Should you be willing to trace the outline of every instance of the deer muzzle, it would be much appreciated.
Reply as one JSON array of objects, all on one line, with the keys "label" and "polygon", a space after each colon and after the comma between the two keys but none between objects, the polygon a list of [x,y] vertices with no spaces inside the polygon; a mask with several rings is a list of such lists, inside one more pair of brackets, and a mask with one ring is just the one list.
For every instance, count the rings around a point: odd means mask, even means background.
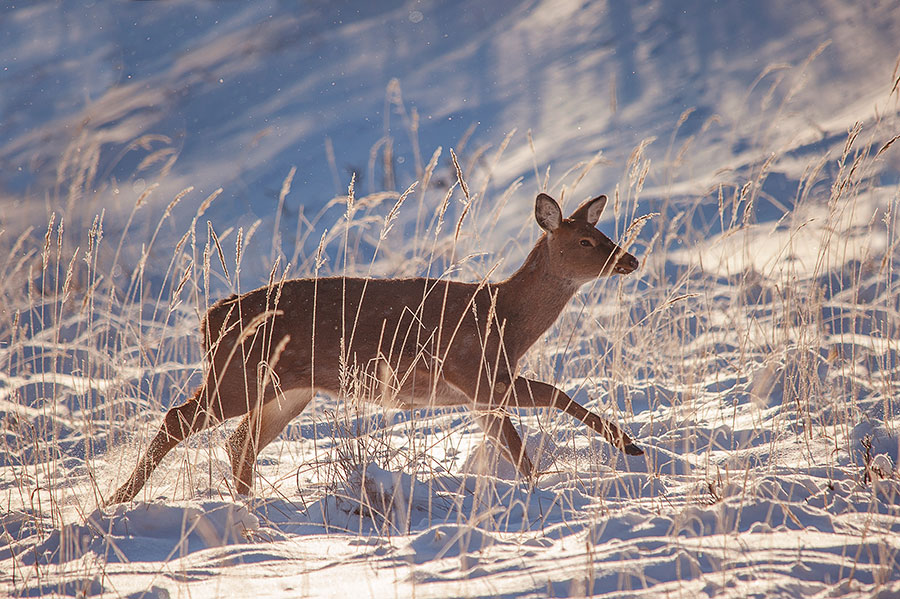
[{"label": "deer muzzle", "polygon": [[634,256],[626,252],[619,257],[613,269],[613,272],[624,275],[632,272],[637,269],[640,263]]}]

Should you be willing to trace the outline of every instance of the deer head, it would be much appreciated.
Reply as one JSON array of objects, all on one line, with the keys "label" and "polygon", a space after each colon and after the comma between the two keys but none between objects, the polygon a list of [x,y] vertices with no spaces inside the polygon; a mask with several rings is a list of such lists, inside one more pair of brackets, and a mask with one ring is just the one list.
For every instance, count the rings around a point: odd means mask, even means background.
[{"label": "deer head", "polygon": [[559,205],[553,198],[541,192],[536,198],[535,217],[540,227],[547,233],[546,238],[551,269],[565,278],[582,283],[600,276],[632,273],[639,265],[638,260],[597,229],[596,225],[607,203],[607,197],[602,195],[585,202],[567,218],[563,218]]}]

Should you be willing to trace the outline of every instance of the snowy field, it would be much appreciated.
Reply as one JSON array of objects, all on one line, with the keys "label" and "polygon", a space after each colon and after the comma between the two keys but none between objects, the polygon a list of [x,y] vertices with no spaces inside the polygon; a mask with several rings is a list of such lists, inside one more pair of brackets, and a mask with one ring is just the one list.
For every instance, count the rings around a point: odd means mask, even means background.
[{"label": "snowy field", "polygon": [[[344,10],[326,2],[25,3],[0,16],[0,596],[209,597],[900,597],[900,142],[900,7],[894,1],[626,2],[364,2]],[[215,300],[285,275],[442,276],[461,281],[499,280],[515,271],[540,234],[531,214],[540,190],[559,198],[565,212],[601,192],[611,199],[598,227],[642,260],[638,272],[586,284],[518,366],[630,431],[646,455],[626,457],[566,414],[541,410],[513,414],[539,475],[526,481],[490,446],[466,409],[403,411],[323,395],[260,455],[253,496],[236,495],[224,443],[235,421],[195,436],[171,452],[133,503],[102,507],[134,467],[169,407],[184,402],[201,380],[200,317]]]}]

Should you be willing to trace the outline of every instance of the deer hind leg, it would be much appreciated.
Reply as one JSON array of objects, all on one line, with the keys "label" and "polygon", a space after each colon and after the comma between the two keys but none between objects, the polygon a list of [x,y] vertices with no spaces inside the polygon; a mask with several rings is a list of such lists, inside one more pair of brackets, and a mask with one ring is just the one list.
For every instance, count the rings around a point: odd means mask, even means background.
[{"label": "deer hind leg", "polygon": [[287,390],[283,395],[270,399],[264,404],[253,409],[244,416],[237,428],[229,437],[227,445],[237,492],[243,495],[249,494],[252,488],[257,456],[261,450],[278,437],[288,423],[305,409],[314,394],[314,390],[307,388]]},{"label": "deer hind leg", "polygon": [[630,455],[643,455],[644,451],[634,444],[632,439],[617,426],[584,408],[573,400],[564,392],[549,384],[517,376],[515,383],[513,396],[509,399],[511,405],[527,408],[536,407],[553,407],[571,415],[605,437],[609,443]]},{"label": "deer hind leg", "polygon": [[199,387],[187,402],[168,411],[159,430],[128,480],[115,493],[107,502],[107,505],[126,502],[132,500],[143,487],[150,475],[169,451],[185,438],[216,423],[216,418],[205,409],[207,398],[203,397],[205,387]]},{"label": "deer hind leg", "polygon": [[505,410],[497,408],[488,412],[475,412],[475,417],[486,436],[498,446],[508,459],[527,480],[533,476],[533,465],[526,452],[520,436],[511,421]]},{"label": "deer hind leg", "polygon": [[208,374],[204,382],[187,402],[168,411],[161,426],[127,482],[118,489],[106,505],[131,501],[142,488],[150,475],[170,450],[187,437],[200,431],[247,412],[248,405],[244,398],[244,375],[242,370],[234,368],[219,376]]}]

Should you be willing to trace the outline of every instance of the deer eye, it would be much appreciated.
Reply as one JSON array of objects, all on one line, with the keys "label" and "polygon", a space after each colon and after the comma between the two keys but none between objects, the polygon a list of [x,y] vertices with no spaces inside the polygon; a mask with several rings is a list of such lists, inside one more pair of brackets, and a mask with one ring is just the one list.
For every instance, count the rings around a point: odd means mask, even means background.
[{"label": "deer eye", "polygon": [[593,247],[593,245],[590,240],[586,239],[582,239],[579,244],[584,247]]}]

